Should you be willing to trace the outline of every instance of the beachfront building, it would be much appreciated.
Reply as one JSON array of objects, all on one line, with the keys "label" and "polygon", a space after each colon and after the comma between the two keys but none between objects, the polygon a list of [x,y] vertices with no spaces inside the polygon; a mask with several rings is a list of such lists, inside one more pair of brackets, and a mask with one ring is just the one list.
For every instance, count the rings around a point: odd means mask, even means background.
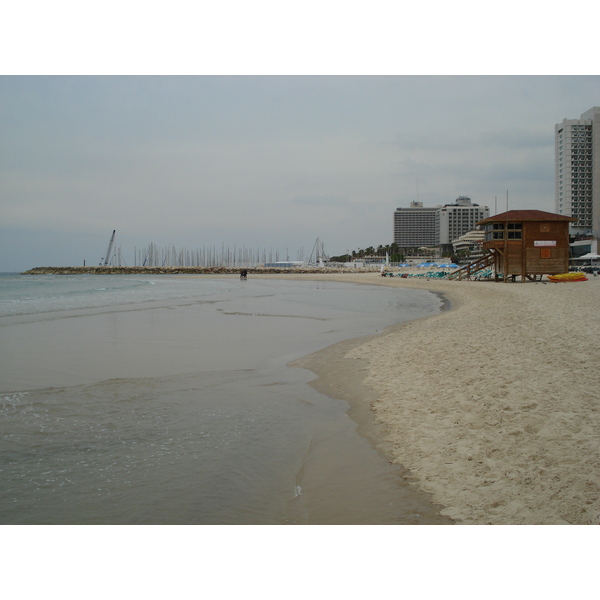
[{"label": "beachfront building", "polygon": [[453,204],[448,204],[436,210],[436,243],[445,251],[451,251],[453,242],[468,232],[474,230],[476,223],[488,217],[490,212],[488,207],[472,203],[468,196],[459,196]]},{"label": "beachfront building", "polygon": [[457,239],[452,242],[453,254],[460,256],[468,256],[469,260],[473,260],[483,257],[483,250],[482,245],[485,237],[485,233],[483,229],[477,229],[468,232],[462,235]]},{"label": "beachfront building", "polygon": [[494,266],[497,280],[501,277],[506,282],[510,277],[513,281],[519,275],[522,282],[526,279],[534,279],[538,276],[564,273],[568,271],[569,263],[569,224],[575,221],[574,217],[536,210],[512,210],[482,220],[477,224],[484,227],[485,237],[483,244],[484,251],[488,251],[489,264]]},{"label": "beachfront building", "polygon": [[555,125],[555,212],[562,215],[575,217],[569,228],[572,235],[592,235],[597,239],[600,235],[600,107],[594,107],[581,115],[579,119],[566,119]]},{"label": "beachfront building", "polygon": [[570,254],[572,259],[577,260],[583,256],[589,254],[600,254],[600,240],[596,237],[589,235],[579,235],[571,238],[571,245],[570,243],[571,250]]},{"label": "beachfront building", "polygon": [[397,208],[394,214],[394,242],[401,248],[429,246],[436,245],[436,214],[437,208],[424,207],[422,202],[413,201],[408,208]]}]

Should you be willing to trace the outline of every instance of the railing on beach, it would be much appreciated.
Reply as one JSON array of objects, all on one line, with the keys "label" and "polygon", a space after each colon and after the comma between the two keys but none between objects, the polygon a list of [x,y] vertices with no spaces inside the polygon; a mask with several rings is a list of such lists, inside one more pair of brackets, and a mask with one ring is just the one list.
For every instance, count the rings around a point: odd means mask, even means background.
[{"label": "railing on beach", "polygon": [[494,256],[492,252],[479,259],[451,273],[448,277],[448,279],[456,279],[460,280],[465,279],[469,279],[490,266],[494,263]]}]

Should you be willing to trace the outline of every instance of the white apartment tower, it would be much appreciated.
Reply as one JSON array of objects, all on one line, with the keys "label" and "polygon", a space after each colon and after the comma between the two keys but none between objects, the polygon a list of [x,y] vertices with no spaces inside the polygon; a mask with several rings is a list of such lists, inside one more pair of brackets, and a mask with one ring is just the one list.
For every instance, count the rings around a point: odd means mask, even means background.
[{"label": "white apartment tower", "polygon": [[580,119],[565,119],[560,123],[555,125],[555,212],[562,215],[572,216],[578,219],[570,225],[570,234],[586,234],[592,231],[595,236],[600,235],[600,107],[594,107],[581,115]]}]

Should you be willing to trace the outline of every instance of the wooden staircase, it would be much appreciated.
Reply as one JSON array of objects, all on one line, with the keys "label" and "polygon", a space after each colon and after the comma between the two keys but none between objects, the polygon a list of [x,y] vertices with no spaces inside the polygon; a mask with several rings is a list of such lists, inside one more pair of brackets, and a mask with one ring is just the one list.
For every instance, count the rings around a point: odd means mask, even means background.
[{"label": "wooden staircase", "polygon": [[481,258],[455,271],[448,275],[448,279],[455,279],[460,280],[465,279],[469,279],[478,272],[494,264],[494,253],[488,250],[488,254]]}]

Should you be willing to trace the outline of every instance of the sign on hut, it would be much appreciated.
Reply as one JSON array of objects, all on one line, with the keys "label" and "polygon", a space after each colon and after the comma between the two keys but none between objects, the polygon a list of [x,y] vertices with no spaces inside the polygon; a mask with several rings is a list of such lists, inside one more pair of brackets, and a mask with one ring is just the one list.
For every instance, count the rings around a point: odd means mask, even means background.
[{"label": "sign on hut", "polygon": [[522,281],[528,279],[535,280],[537,276],[558,274],[567,272],[569,263],[569,223],[576,220],[572,217],[536,210],[512,210],[484,219],[476,224],[484,226],[485,234],[483,249],[492,253],[496,276],[496,280],[501,278],[506,282],[509,277],[514,281],[518,275]]}]

